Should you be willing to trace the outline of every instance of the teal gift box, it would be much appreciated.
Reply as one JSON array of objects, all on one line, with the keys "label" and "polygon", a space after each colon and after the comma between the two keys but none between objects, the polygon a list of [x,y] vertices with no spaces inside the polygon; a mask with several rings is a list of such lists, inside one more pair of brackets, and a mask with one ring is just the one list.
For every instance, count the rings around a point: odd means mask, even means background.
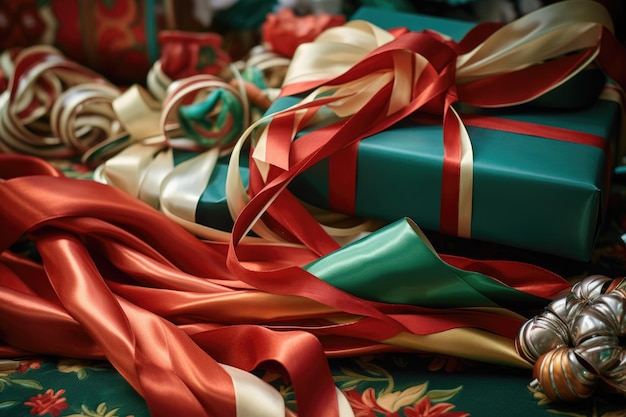
[{"label": "teal gift box", "polygon": [[[611,161],[606,152],[598,147],[510,132],[467,126],[474,152],[471,238],[578,260],[589,260],[604,214]],[[355,215],[389,222],[408,216],[425,230],[439,231],[443,155],[442,126],[418,124],[407,119],[384,131],[363,139],[358,146]],[[528,105],[485,111],[489,116],[562,128],[596,135],[611,143],[616,142],[619,132],[621,109],[617,102],[596,98],[606,78],[599,71],[585,71],[562,86]],[[413,31],[434,30],[459,40],[473,27],[474,23],[362,7],[352,18],[368,21],[384,29],[405,27]],[[298,176],[290,185],[290,190],[298,197],[310,204],[329,209],[329,185],[334,179],[329,177],[328,160],[323,160]],[[281,110],[298,102],[299,97],[282,97],[274,102],[267,114]]]}]

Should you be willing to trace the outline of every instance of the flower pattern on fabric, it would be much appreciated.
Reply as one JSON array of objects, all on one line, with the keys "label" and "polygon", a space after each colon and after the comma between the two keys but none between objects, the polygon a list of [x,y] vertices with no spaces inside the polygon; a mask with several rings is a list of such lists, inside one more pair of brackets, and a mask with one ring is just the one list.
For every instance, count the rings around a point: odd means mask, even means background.
[{"label": "flower pattern on fabric", "polygon": [[427,417],[425,416],[434,417],[466,417],[470,415],[469,413],[460,411],[451,411],[455,406],[449,403],[443,403],[433,404],[428,397],[424,397],[412,407],[408,407],[403,410],[406,417]]},{"label": "flower pattern on fabric", "polygon": [[[367,388],[362,394],[353,389],[345,393],[347,398],[354,411],[356,417],[378,417],[382,416],[389,417],[464,417],[469,416],[469,413],[460,411],[451,411],[456,405],[445,402],[434,404],[429,395],[435,398],[441,397],[442,391],[427,391],[427,383],[414,386],[402,391],[397,391],[386,394],[377,393],[373,388]],[[447,390],[447,396],[451,397],[459,391],[461,387],[457,390]]]},{"label": "flower pattern on fabric", "polygon": [[[429,382],[420,383],[398,390],[396,382],[391,372],[373,361],[373,357],[365,357],[360,359],[355,359],[354,362],[362,372],[344,367],[340,369],[343,374],[335,375],[335,381],[344,392],[357,417],[425,417],[429,416],[442,417],[462,417],[469,416],[469,413],[461,411],[452,411],[456,406],[448,402],[463,389],[462,385],[451,389],[429,389]],[[366,388],[361,392],[357,387],[364,381],[376,385]],[[404,362],[396,362],[397,366],[404,367],[408,364]]]},{"label": "flower pattern on fabric", "polygon": [[[9,417],[33,415],[45,417],[148,417],[149,413],[142,398],[119,376],[109,362],[69,358],[34,358],[19,360],[19,366],[14,369],[0,371],[0,417]],[[98,373],[92,378],[88,378],[92,372]],[[30,375],[28,380],[22,375]],[[111,406],[111,401],[115,401],[115,406]]]},{"label": "flower pattern on fabric", "polygon": [[109,364],[103,363],[91,363],[77,359],[63,359],[58,361],[57,366],[58,372],[66,373],[70,373],[74,372],[79,380],[85,379],[88,374],[87,370],[98,371],[102,371],[110,368]]},{"label": "flower pattern on fabric", "polygon": [[[14,370],[0,371],[0,392],[2,392],[6,386],[19,386],[24,388],[43,389],[43,386],[37,381],[33,379],[30,380],[18,378],[13,378],[11,374],[22,374],[31,369],[39,369],[40,361],[37,362],[33,361],[21,361],[20,367]],[[0,402],[0,407],[1,407],[4,402]]]},{"label": "flower pattern on fabric", "polygon": [[[444,356],[427,354],[392,354],[364,356],[330,363],[336,385],[344,392],[357,417],[462,417],[470,415],[489,415],[490,401],[483,401],[482,394],[500,390],[504,397],[490,395],[496,404],[506,401],[525,415],[584,417],[626,417],[626,412],[617,400],[613,405],[604,398],[590,400],[583,406],[551,403],[540,393],[526,386],[527,378],[526,373],[511,374],[510,370],[494,371],[491,367],[487,377],[477,380],[471,376],[486,370],[478,363],[462,360],[462,369],[441,365],[449,364]],[[142,399],[120,378],[110,379],[117,371],[106,362],[65,359],[51,360],[31,359],[22,360],[18,369],[0,372],[0,417],[39,415],[45,417],[148,417],[149,413]],[[293,388],[281,373],[270,370],[258,373],[261,378],[275,387],[291,410],[297,413],[297,403]],[[43,405],[25,405],[33,398],[52,398],[55,394],[62,398],[58,403],[50,402],[48,411]],[[78,376],[83,372],[91,377],[82,379]],[[471,373],[464,372],[471,367]]]},{"label": "flower pattern on fabric", "polygon": [[19,373],[24,373],[28,371],[29,370],[36,370],[41,368],[41,364],[43,363],[43,359],[39,358],[34,358],[32,359],[22,360],[21,359],[19,368],[16,371]]},{"label": "flower pattern on fabric", "polygon": [[24,405],[31,407],[31,414],[42,416],[48,414],[53,417],[57,417],[61,415],[61,412],[69,408],[69,405],[63,395],[66,391],[62,388],[55,392],[53,389],[49,389],[43,394],[40,393],[30,398],[30,401],[25,402]]},{"label": "flower pattern on fabric", "polygon": [[[40,390],[44,388],[36,379],[28,379],[14,378],[13,375],[18,374],[22,374],[31,369],[35,370],[40,368],[42,360],[38,359],[34,359],[32,360],[21,360],[18,368],[10,370],[0,371],[0,393],[8,387],[18,387],[29,390],[34,389]],[[4,397],[0,397],[0,410],[12,407],[19,402],[14,399],[7,399]]]},{"label": "flower pattern on fabric", "polygon": [[[119,409],[117,408],[111,410],[107,410],[107,405],[103,402],[97,406],[96,410],[92,410],[84,404],[81,407],[81,413],[68,415],[63,417],[120,417],[117,413]],[[134,417],[132,416],[125,416],[128,417]]]}]

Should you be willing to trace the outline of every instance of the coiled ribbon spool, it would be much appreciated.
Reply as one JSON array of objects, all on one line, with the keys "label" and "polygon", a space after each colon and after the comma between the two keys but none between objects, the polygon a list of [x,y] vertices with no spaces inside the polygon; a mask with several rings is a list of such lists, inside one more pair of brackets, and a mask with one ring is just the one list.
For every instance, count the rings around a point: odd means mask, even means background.
[{"label": "coiled ribbon spool", "polygon": [[68,59],[53,47],[41,45],[27,48],[20,51],[6,51],[0,60],[3,72],[9,75],[8,89],[0,95],[0,148],[3,152],[28,154],[51,159],[69,158],[79,155],[99,142],[121,131],[121,126],[117,121],[111,106],[112,102],[120,93],[119,89],[98,74]]}]

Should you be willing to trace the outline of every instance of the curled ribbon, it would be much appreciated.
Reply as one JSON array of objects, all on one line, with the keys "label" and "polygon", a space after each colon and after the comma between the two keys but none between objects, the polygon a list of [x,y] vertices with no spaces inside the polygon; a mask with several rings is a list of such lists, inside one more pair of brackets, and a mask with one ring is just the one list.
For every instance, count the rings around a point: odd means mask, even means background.
[{"label": "curled ribbon", "polygon": [[[234,141],[249,123],[250,111],[249,100],[239,73],[234,69],[234,77],[242,82],[233,86],[226,79],[210,74],[198,74],[173,81],[168,79],[165,95],[161,100],[157,99],[161,92],[154,92],[137,85],[132,86],[115,100],[113,107],[120,122],[125,128],[123,137],[113,137],[90,150],[82,159],[96,165],[102,161],[109,151],[118,152],[134,144],[146,144],[150,146],[161,144],[163,148],[167,147],[195,151],[199,151],[216,148],[222,153],[227,153]],[[135,182],[140,178],[135,175],[127,179]]]},{"label": "curled ribbon", "polygon": [[0,149],[5,152],[30,154],[48,158],[67,158],[78,155],[106,138],[119,133],[121,128],[112,111],[112,102],[121,92],[99,75],[66,58],[54,48],[49,46],[34,46],[15,53],[8,51],[4,53],[1,61],[4,73],[11,74],[7,88],[0,96]]},{"label": "curled ribbon", "polygon": [[[132,144],[95,169],[94,179],[118,187],[157,208],[195,234],[209,239],[227,241],[230,233],[201,224],[196,215],[198,200],[219,170],[218,160],[229,154],[245,126],[259,117],[258,113],[266,110],[279,91],[278,87],[289,61],[259,46],[253,50],[247,60],[234,62],[226,79],[210,74],[199,74],[173,81],[164,74],[158,61],[153,67],[148,78],[151,96],[137,86],[130,87],[114,104],[126,129],[130,134]],[[166,90],[161,100],[152,99],[160,94],[151,87],[150,79]],[[106,150],[106,143],[101,149]]]},{"label": "curled ribbon", "polygon": [[[219,77],[208,75],[197,75],[176,81],[170,88],[171,92],[166,96],[161,113],[161,124],[167,139],[169,146],[196,151],[217,147],[227,149],[232,146],[232,142],[242,133],[244,126],[248,126],[249,106],[245,94],[236,89]],[[167,127],[172,124],[178,125],[180,132],[175,138],[173,130]]]},{"label": "curled ribbon", "polygon": [[[262,111],[269,105],[260,88],[243,78],[233,64],[230,73],[231,81],[212,74],[198,73],[201,69],[187,68],[184,83],[172,78],[161,69],[161,60],[155,63],[147,78],[148,90],[136,84],[124,90],[111,84],[101,76],[69,59],[51,46],[34,46],[20,50],[5,51],[0,58],[1,72],[9,75],[7,85],[0,97],[0,150],[11,153],[31,154],[50,159],[63,159],[80,156],[85,164],[93,167],[134,143],[147,140],[152,143],[162,140],[167,144],[188,149],[202,150],[217,146],[225,150],[249,123],[251,107],[260,105]],[[167,70],[172,74],[173,57],[169,57]],[[216,72],[225,63],[221,61],[210,68]],[[215,44],[215,35],[205,34],[201,39],[208,38]],[[200,54],[203,49],[197,45],[190,53]],[[249,99],[255,93],[251,106]],[[276,61],[273,65],[285,65]],[[183,39],[185,34],[177,33]]]}]

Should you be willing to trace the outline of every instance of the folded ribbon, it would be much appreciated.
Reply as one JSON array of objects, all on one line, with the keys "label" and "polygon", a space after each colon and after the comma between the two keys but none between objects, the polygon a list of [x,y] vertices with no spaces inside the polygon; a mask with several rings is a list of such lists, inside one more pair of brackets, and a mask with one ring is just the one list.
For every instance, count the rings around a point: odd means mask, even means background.
[{"label": "folded ribbon", "polygon": [[[568,282],[547,271],[531,265],[487,262],[434,256],[414,225],[407,221],[376,233],[347,251],[365,249],[381,262],[399,250],[414,254],[421,261],[409,264],[417,292],[428,287],[445,307],[418,305],[426,299],[383,298],[378,301],[360,298],[330,284],[342,285],[340,276],[348,271],[357,280],[362,264],[337,261],[351,257],[351,252],[330,254],[326,261],[305,247],[261,242],[238,242],[236,266],[232,262],[232,244],[198,239],[154,209],[119,190],[95,182],[66,178],[31,157],[0,154],[0,177],[10,178],[0,184],[0,197],[6,206],[0,213],[0,314],[7,319],[0,322],[3,342],[12,346],[0,351],[24,354],[31,352],[93,358],[106,357],[143,397],[153,416],[171,415],[173,404],[190,416],[239,416],[263,403],[267,417],[289,415],[276,392],[247,372],[273,361],[293,382],[300,416],[353,416],[343,395],[335,388],[324,356],[411,349],[443,353],[521,367],[529,366],[515,351],[512,340],[529,302],[542,304],[570,287]],[[21,239],[34,243],[40,262],[13,252]],[[27,171],[13,172],[16,158],[33,167],[33,176]],[[472,305],[457,303],[460,292],[472,296]],[[403,237],[401,246],[389,245],[390,234],[396,239],[398,230]],[[446,301],[446,288],[435,288],[441,274],[450,290]],[[390,249],[376,254],[371,248]]]}]

